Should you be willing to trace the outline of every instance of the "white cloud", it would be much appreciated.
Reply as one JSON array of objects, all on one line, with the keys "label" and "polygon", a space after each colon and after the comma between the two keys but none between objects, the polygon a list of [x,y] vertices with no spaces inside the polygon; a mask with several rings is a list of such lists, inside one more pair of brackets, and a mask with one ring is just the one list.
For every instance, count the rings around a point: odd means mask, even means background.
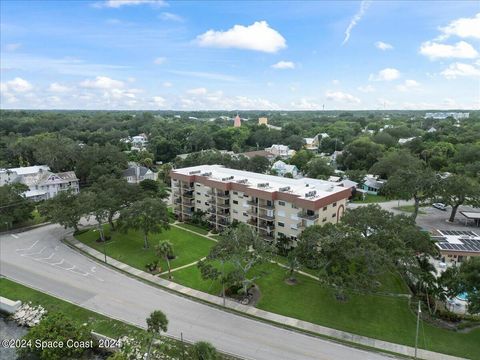
[{"label": "white cloud", "polygon": [[294,101],[290,103],[291,108],[295,110],[318,110],[321,106],[318,104],[310,100],[305,98],[301,98],[300,100]]},{"label": "white cloud", "polygon": [[54,82],[55,83],[51,83],[48,88],[48,91],[58,93],[62,93],[67,92],[71,90],[70,88],[64,85]]},{"label": "white cloud", "polygon": [[400,74],[399,70],[398,70],[394,68],[386,68],[379,71],[378,74],[371,74],[369,78],[370,81],[391,81],[399,78],[401,74]]},{"label": "white cloud", "polygon": [[333,85],[339,85],[340,83],[340,81],[336,79],[333,79],[332,82]]},{"label": "white cloud", "polygon": [[170,82],[166,81],[162,83],[163,87],[169,88],[173,86],[174,85]]},{"label": "white cloud", "polygon": [[20,93],[28,92],[29,91],[33,89],[33,86],[26,80],[22,78],[18,77],[17,77],[12,80],[2,83],[1,88],[2,93],[6,93],[7,94],[11,92]]},{"label": "white cloud", "polygon": [[154,104],[159,107],[165,107],[167,102],[166,99],[160,96],[154,96],[153,99]]},{"label": "white cloud", "polygon": [[393,46],[391,44],[380,41],[377,41],[375,44],[375,46],[379,49],[384,51],[387,50],[392,50],[393,48]]},{"label": "white cloud", "polygon": [[398,91],[405,92],[415,89],[419,87],[420,87],[420,83],[412,79],[406,79],[404,83],[399,85],[396,87]]},{"label": "white cloud", "polygon": [[207,89],[203,87],[199,88],[196,88],[187,90],[187,93],[193,95],[203,95],[207,94]]},{"label": "white cloud", "polygon": [[85,88],[100,89],[114,89],[123,88],[125,84],[121,81],[112,79],[108,77],[104,76],[97,76],[94,80],[89,79],[85,80],[80,83],[81,86]]},{"label": "white cloud", "polygon": [[428,57],[433,60],[440,58],[465,58],[469,59],[478,57],[478,52],[468,43],[464,41],[457,42],[456,44],[452,45],[438,43],[436,42],[428,41],[423,43],[420,48],[420,53],[423,55]]},{"label": "white cloud", "polygon": [[213,80],[215,80],[232,82],[239,81],[236,77],[229,75],[218,73],[202,72],[192,71],[174,70],[169,71],[174,74],[191,77],[195,77]]},{"label": "white cloud", "polygon": [[295,67],[295,63],[290,61],[280,61],[270,66],[273,68],[276,69],[294,69]]},{"label": "white cloud", "polygon": [[448,68],[444,69],[441,73],[445,78],[450,79],[454,79],[458,77],[480,77],[480,67],[475,66],[470,64],[461,63],[455,62],[457,63],[450,64]]},{"label": "white cloud", "polygon": [[345,31],[345,37],[343,41],[342,45],[346,44],[350,38],[351,32],[353,29],[362,18],[367,10],[371,3],[371,1],[367,0],[363,0],[360,5],[360,9],[359,10],[354,16],[350,22],[346,30]]},{"label": "white cloud", "polygon": [[20,43],[10,43],[5,45],[5,50],[8,52],[12,52],[18,50],[23,45]]},{"label": "white cloud", "polygon": [[375,88],[371,85],[367,85],[365,86],[361,86],[357,87],[357,91],[358,90],[365,93],[370,93],[375,91]]},{"label": "white cloud", "polygon": [[179,22],[183,22],[186,20],[181,16],[173,13],[167,12],[162,12],[159,16],[159,17],[161,20]]},{"label": "white cloud", "polygon": [[94,3],[93,6],[99,8],[119,8],[123,6],[129,6],[142,5],[146,4],[158,6],[167,6],[168,4],[163,0],[104,0],[106,1]]},{"label": "white cloud", "polygon": [[166,57],[158,57],[154,59],[154,64],[159,65],[161,65],[165,63],[167,59]]},{"label": "white cloud", "polygon": [[246,49],[264,52],[273,53],[286,47],[286,40],[280,33],[270,27],[266,21],[258,21],[249,26],[235,25],[230,29],[226,31],[221,31],[209,30],[203,34],[197,36],[197,41],[200,46],[207,47],[230,48]]},{"label": "white cloud", "polygon": [[360,99],[348,93],[343,92],[339,91],[328,91],[324,94],[327,100],[331,100],[336,102],[349,103],[357,103],[357,104],[361,102]]},{"label": "white cloud", "polygon": [[465,38],[473,38],[480,39],[480,12],[475,17],[471,18],[460,18],[453,21],[445,27],[440,28],[440,30],[443,34],[438,38],[441,40],[445,39],[453,35],[458,37]]}]

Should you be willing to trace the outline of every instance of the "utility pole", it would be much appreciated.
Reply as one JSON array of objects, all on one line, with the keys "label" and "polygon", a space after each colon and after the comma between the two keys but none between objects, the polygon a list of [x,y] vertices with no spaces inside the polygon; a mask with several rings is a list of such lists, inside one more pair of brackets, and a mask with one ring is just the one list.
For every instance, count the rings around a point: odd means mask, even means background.
[{"label": "utility pole", "polygon": [[415,347],[414,359],[417,359],[418,339],[419,331],[420,318],[421,310],[421,302],[419,299],[418,303],[417,318],[416,330]]}]

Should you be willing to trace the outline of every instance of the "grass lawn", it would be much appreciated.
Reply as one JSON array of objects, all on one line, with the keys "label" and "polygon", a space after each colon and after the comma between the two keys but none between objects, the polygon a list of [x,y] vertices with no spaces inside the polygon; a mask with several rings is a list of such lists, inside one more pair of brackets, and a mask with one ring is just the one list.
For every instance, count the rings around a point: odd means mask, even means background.
[{"label": "grass lawn", "polygon": [[[346,331],[397,343],[414,346],[416,317],[410,310],[407,299],[389,296],[360,294],[350,294],[348,302],[340,302],[336,300],[331,289],[321,286],[313,279],[298,274],[299,283],[294,286],[287,285],[284,281],[286,270],[274,264],[265,264],[264,269],[269,273],[256,282],[260,288],[262,297],[257,305],[260,309]],[[420,346],[435,351],[471,358],[477,357],[480,352],[480,328],[465,334],[445,330],[422,323],[420,330]],[[175,272],[174,281],[190,287],[216,295],[220,294],[221,288],[218,282],[209,280],[205,281],[201,279],[198,269],[193,266]],[[400,277],[386,275],[382,285],[382,291],[406,293],[406,287]]]},{"label": "grass lawn", "polygon": [[[149,235],[150,249],[143,249],[143,235],[139,232],[135,231],[131,231],[124,233],[117,231],[111,233],[111,240],[107,241],[106,248],[107,255],[136,268],[145,271],[146,264],[158,259],[153,247],[163,240],[169,240],[173,245],[174,251],[176,258],[170,261],[171,267],[173,268],[194,262],[207,255],[214,242],[199,235],[171,226],[169,230],[164,231],[159,234],[153,234]],[[98,233],[92,230],[76,235],[78,240],[103,253],[103,244],[96,241],[98,238]],[[159,264],[164,272],[167,270],[167,264],[162,258]],[[110,234],[109,226],[105,225],[106,234]]]},{"label": "grass lawn", "polygon": [[177,225],[183,228],[194,231],[198,233],[203,235],[207,235],[209,231],[209,230],[196,225],[185,223],[178,223]]},{"label": "grass lawn", "polygon": [[[399,210],[404,212],[413,213],[414,211],[414,205],[403,205],[405,206],[395,207],[394,208],[395,210]],[[426,214],[426,212],[421,210],[423,209],[420,206],[418,213],[419,214]]]},{"label": "grass lawn", "polygon": [[376,203],[390,201],[386,197],[382,195],[378,195],[366,194],[365,199],[362,199],[361,196],[357,198],[356,198],[351,202],[356,203]]}]

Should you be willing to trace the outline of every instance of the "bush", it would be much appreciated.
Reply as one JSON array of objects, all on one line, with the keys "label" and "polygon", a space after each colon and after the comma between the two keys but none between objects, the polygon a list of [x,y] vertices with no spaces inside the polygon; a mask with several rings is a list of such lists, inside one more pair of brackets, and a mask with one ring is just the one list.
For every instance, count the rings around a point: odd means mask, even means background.
[{"label": "bush", "polygon": [[158,265],[159,261],[157,260],[154,261],[150,263],[148,263],[144,266],[149,270],[147,271],[153,272],[157,270],[158,269]]},{"label": "bush", "polygon": [[192,347],[190,352],[191,358],[191,359],[196,360],[213,360],[217,359],[217,352],[214,346],[209,343],[204,341],[199,341],[201,342],[196,342]]},{"label": "bush", "polygon": [[446,310],[440,310],[437,312],[437,316],[441,319],[451,322],[461,322],[459,321],[463,318],[461,316],[454,313],[450,311]]}]

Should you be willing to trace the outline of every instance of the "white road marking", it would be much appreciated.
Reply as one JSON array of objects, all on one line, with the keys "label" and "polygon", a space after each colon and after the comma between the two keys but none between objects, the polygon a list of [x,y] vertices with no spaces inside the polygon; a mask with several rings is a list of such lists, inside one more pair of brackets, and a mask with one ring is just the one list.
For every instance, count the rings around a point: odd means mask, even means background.
[{"label": "white road marking", "polygon": [[30,250],[40,241],[38,240],[34,242],[30,247],[22,249],[16,249],[16,253],[17,252],[23,251]]},{"label": "white road marking", "polygon": [[96,269],[96,266],[93,266],[90,271],[93,273],[95,273]]},{"label": "white road marking", "polygon": [[23,257],[25,256],[28,257],[31,257],[35,255],[39,255],[48,247],[43,247],[42,250],[41,250],[37,253],[23,254],[19,255]]},{"label": "white road marking", "polygon": [[11,236],[17,239],[19,238],[17,235],[11,234],[10,233]]},{"label": "white road marking", "polygon": [[56,263],[48,263],[53,266],[61,265],[64,261],[64,260],[63,258],[60,262]]},{"label": "white road marking", "polygon": [[41,261],[48,260],[52,259],[55,254],[56,253],[52,253],[49,257],[43,258],[33,258],[36,260]]}]

